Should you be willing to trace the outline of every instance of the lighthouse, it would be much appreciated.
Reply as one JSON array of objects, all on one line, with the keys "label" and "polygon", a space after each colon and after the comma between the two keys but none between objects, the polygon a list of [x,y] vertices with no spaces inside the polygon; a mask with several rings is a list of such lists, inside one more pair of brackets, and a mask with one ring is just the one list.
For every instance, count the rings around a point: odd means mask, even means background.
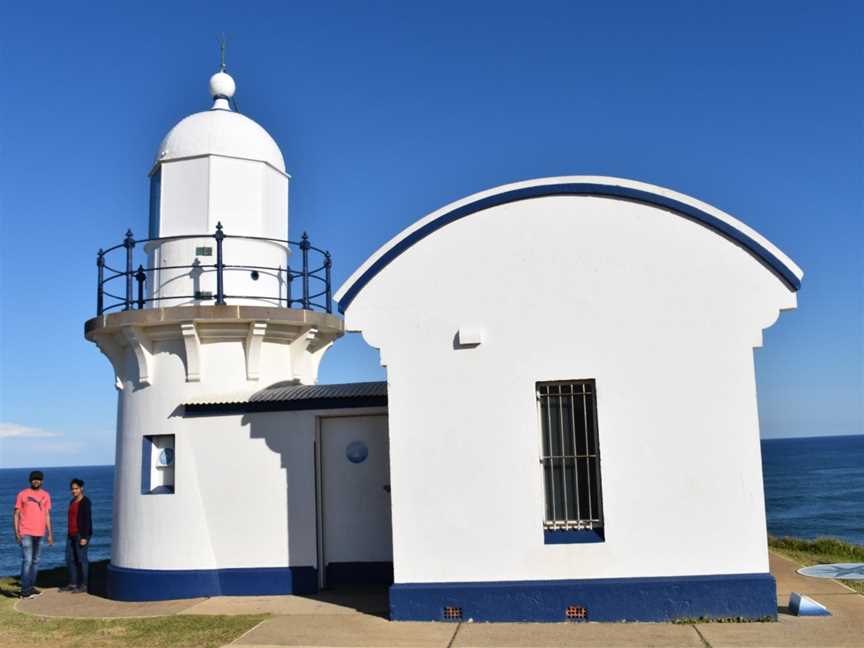
[{"label": "lighthouse", "polygon": [[[280,149],[263,128],[231,107],[236,84],[223,68],[210,79],[211,108],[181,120],[162,140],[150,171],[150,223],[146,239],[131,233],[97,253],[96,313],[84,332],[112,362],[118,394],[114,530],[107,594],[123,601],[226,595],[300,594],[343,585],[389,585],[390,619],[411,621],[666,621],[687,618],[775,618],[777,586],[769,570],[761,470],[754,350],[782,312],[795,309],[804,272],[780,249],[739,219],[690,195],[635,180],[601,176],[556,176],[508,184],[458,199],[414,222],[371,255],[335,294],[341,318],[333,313],[330,254],[305,234],[289,241],[287,200],[289,181]],[[321,357],[347,327],[379,351],[388,382],[321,385],[316,380]]]},{"label": "lighthouse", "polygon": [[97,252],[97,313],[85,325],[85,337],[96,344],[112,364],[118,392],[113,540],[108,592],[118,598],[165,598],[179,582],[184,589],[174,594],[281,593],[297,590],[287,537],[287,469],[265,441],[250,438],[248,422],[224,431],[183,415],[183,404],[244,400],[266,387],[314,386],[322,355],[343,332],[342,318],[332,314],[330,278],[331,257],[304,233],[293,242],[288,239],[288,176],[280,148],[263,127],[231,106],[237,84],[223,67],[208,82],[213,106],[182,119],[160,142],[150,173],[149,229],[144,237],[133,231]]}]

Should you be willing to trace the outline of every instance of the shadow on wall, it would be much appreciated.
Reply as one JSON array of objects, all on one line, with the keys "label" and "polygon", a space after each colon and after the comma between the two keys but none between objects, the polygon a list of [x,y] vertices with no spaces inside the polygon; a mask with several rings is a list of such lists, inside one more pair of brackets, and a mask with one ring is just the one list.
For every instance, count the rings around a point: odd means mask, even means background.
[{"label": "shadow on wall", "polygon": [[285,471],[286,478],[287,526],[286,533],[289,565],[298,571],[294,574],[296,594],[317,591],[316,553],[314,428],[305,416],[288,416],[279,412],[244,413],[240,424],[249,428],[250,439],[264,439],[268,448],[280,455],[280,467]]},{"label": "shadow on wall", "polygon": [[318,574],[315,566],[317,553],[315,470],[316,465],[314,445],[315,429],[315,415],[304,412],[290,414],[285,412],[246,413],[240,422],[249,428],[250,439],[264,439],[268,448],[280,455],[280,467],[286,471],[287,535],[289,563],[292,568],[294,594],[313,600],[353,609],[365,614],[389,618],[388,585],[342,586],[335,590],[318,591]]}]

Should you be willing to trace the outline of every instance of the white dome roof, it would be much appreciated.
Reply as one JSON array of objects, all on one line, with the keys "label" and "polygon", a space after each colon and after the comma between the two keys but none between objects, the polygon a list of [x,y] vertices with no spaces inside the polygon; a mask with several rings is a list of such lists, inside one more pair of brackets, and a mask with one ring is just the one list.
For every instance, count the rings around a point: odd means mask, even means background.
[{"label": "white dome roof", "polygon": [[211,92],[216,100],[211,110],[193,114],[180,121],[166,136],[161,143],[157,152],[156,163],[176,159],[211,154],[262,161],[284,173],[285,165],[281,150],[267,131],[254,121],[230,109],[226,97],[233,96],[235,87],[233,79],[223,71],[212,76],[210,83]]},{"label": "white dome roof", "polygon": [[166,135],[159,147],[156,162],[188,157],[212,154],[263,161],[285,173],[285,164],[281,151],[271,136],[256,122],[238,113],[222,109],[213,110],[192,114],[181,121]]}]

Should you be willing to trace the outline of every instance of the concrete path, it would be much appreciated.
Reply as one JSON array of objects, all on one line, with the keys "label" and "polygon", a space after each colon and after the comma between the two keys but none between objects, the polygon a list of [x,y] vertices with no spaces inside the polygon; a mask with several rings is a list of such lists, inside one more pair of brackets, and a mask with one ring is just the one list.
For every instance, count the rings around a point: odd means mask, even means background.
[{"label": "concrete path", "polygon": [[297,616],[302,615],[316,615],[331,616],[360,615],[387,619],[389,612],[389,600],[386,590],[382,588],[358,588],[343,588],[336,592],[329,591],[307,596],[217,597],[204,600],[182,611],[180,614],[212,615],[264,614]]},{"label": "concrete path", "polygon": [[[135,617],[174,614],[210,615],[263,613],[273,615],[232,643],[231,648],[263,648],[278,646],[333,648],[393,646],[402,647],[476,648],[494,646],[505,648],[600,647],[689,647],[864,648],[864,597],[833,581],[803,577],[795,572],[798,564],[771,554],[771,571],[778,583],[779,623],[629,624],[584,623],[537,624],[435,623],[387,622],[387,592],[363,589],[327,592],[314,596],[223,597],[148,603],[119,603],[92,596],[48,592],[36,599],[20,601],[16,607],[20,612],[42,616],[85,617]],[[784,612],[791,591],[805,593],[827,606],[834,616],[819,618],[796,618]]]},{"label": "concrete path", "polygon": [[704,648],[704,643],[692,626],[669,624],[569,624],[502,624],[464,623],[460,624],[391,622],[382,619],[359,616],[337,617],[300,615],[291,617],[274,617],[267,620],[230,645],[230,648],[262,648],[280,646],[327,648],[372,647],[451,648],[462,647],[519,647],[556,648],[568,646],[598,647],[607,646],[634,648],[660,647],[665,648]]},{"label": "concrete path", "polygon": [[60,592],[55,589],[42,588],[43,594],[39,598],[19,600],[14,607],[18,612],[32,615],[59,618],[141,618],[163,616],[176,614],[207,600],[203,598],[150,602],[120,602],[86,594],[76,594]]}]

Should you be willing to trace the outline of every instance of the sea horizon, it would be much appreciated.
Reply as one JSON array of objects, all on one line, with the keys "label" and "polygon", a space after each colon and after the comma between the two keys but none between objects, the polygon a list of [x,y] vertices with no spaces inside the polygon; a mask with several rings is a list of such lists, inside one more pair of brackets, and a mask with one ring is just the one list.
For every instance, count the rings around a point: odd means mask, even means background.
[{"label": "sea horizon", "polygon": [[[768,533],[773,536],[809,539],[831,537],[864,547],[864,512],[860,504],[864,499],[864,434],[805,437],[781,437],[761,439],[764,494]],[[41,569],[64,565],[64,545],[66,534],[66,511],[69,495],[67,489],[70,479],[77,477],[85,480],[85,491],[93,503],[94,527],[95,533],[90,552],[91,561],[111,558],[114,464],[72,466],[37,466],[0,468],[0,509],[8,511],[8,523],[0,523],[0,575],[15,574],[20,567],[20,551],[12,533],[11,515],[16,494],[26,486],[30,469],[43,469],[45,473],[45,488],[53,497],[55,546],[45,548],[40,561]]]},{"label": "sea horizon", "polygon": [[[103,464],[39,464],[15,466],[0,466],[0,471],[5,470],[38,470],[50,468],[81,468],[114,466],[113,462]],[[808,439],[808,440],[842,438],[856,436],[864,436],[864,432],[849,433],[826,435],[802,436],[764,437],[760,437],[760,442],[766,441]]]}]

